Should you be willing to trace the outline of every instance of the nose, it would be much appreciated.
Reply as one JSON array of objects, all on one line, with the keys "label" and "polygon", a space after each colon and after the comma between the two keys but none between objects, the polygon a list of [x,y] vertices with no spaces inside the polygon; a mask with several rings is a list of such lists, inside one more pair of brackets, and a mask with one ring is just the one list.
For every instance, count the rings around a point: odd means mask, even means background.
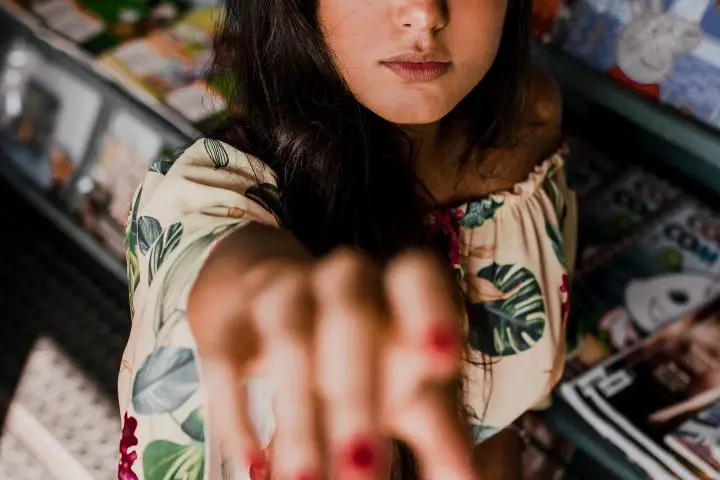
[{"label": "nose", "polygon": [[447,0],[392,0],[396,7],[394,12],[395,22],[399,27],[420,32],[430,32],[442,29],[447,25],[449,18]]}]

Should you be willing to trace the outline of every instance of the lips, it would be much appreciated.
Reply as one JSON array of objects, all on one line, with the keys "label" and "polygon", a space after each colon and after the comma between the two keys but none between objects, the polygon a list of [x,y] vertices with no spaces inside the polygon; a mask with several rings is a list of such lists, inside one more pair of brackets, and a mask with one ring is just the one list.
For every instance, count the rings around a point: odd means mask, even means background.
[{"label": "lips", "polygon": [[441,62],[433,61],[421,62],[399,61],[393,61],[391,62],[383,62],[382,65],[389,69],[402,78],[408,81],[415,82],[425,82],[434,80],[439,78],[449,71],[451,63],[447,62]]}]

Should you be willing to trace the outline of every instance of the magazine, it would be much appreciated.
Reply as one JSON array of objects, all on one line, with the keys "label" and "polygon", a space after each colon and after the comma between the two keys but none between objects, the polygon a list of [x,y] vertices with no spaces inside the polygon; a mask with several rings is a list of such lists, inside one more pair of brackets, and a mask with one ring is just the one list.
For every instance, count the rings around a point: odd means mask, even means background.
[{"label": "magazine", "polygon": [[0,147],[11,161],[40,188],[50,194],[62,191],[78,166],[83,162],[92,140],[93,130],[100,112],[102,101],[101,95],[73,74],[54,65],[51,61],[25,42],[20,41],[12,45],[7,52],[0,82],[0,96],[2,100],[0,111]]},{"label": "magazine", "polygon": [[197,126],[213,125],[212,119],[221,118],[225,108],[224,97],[216,85],[210,85],[206,80],[206,70],[210,62],[212,49],[211,32],[215,20],[221,11],[217,8],[208,7],[194,10],[185,16],[171,28],[163,31],[157,31],[142,38],[127,42],[103,55],[99,60],[100,65],[127,87],[148,102],[162,102],[176,111],[191,123]]},{"label": "magazine", "polygon": [[639,447],[626,449],[629,455],[648,471],[653,470],[659,465],[672,474],[668,477],[656,476],[651,478],[718,479],[718,465],[720,394],[720,299],[716,299],[655,333],[652,337],[619,354],[581,376],[572,384],[563,385],[560,390],[565,397],[586,419],[593,414],[582,408],[582,404],[589,404],[605,414],[600,429],[611,430],[635,443]]},{"label": "magazine", "polygon": [[150,32],[172,26],[185,11],[193,5],[192,0],[13,0],[41,21],[43,25],[71,41],[90,53],[99,54],[124,42],[146,35]]},{"label": "magazine", "polygon": [[604,188],[602,192],[583,204],[580,210],[579,233],[580,256],[582,260],[599,250],[622,239],[650,221],[662,212],[666,211],[668,206],[677,200],[683,193],[680,189],[637,167],[630,167],[620,177]]},{"label": "magazine", "polygon": [[632,346],[659,329],[696,310],[720,295],[720,216],[693,200],[681,199],[672,209],[617,247],[597,255],[574,277],[571,304],[572,317],[577,324],[580,340],[576,353],[567,363],[565,378],[570,379],[618,351]]},{"label": "magazine", "polygon": [[565,161],[565,167],[568,185],[575,193],[581,204],[594,196],[597,192],[601,191],[614,179],[626,169],[622,165],[613,161],[601,153],[593,146],[576,136],[569,136],[566,141],[570,150]]},{"label": "magazine", "polygon": [[720,478],[720,401],[716,401],[711,405],[683,423],[665,436],[664,440],[666,445],[672,450],[713,478]]}]

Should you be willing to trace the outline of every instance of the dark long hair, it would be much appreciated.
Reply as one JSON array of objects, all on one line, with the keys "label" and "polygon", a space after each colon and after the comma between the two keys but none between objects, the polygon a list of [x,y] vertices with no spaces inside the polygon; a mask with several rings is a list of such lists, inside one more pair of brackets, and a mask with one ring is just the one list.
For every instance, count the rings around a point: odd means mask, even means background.
[{"label": "dark long hair", "polygon": [[[215,81],[224,81],[230,113],[228,126],[217,134],[220,139],[260,159],[277,173],[284,210],[283,224],[314,254],[320,255],[340,245],[353,245],[382,260],[410,247],[428,246],[423,219],[428,206],[420,194],[413,170],[410,143],[398,128],[361,105],[351,93],[338,71],[321,32],[317,15],[317,0],[225,0],[226,11],[216,36],[212,73]],[[530,0],[509,0],[502,37],[497,57],[485,77],[447,118],[464,130],[467,141],[462,164],[481,157],[485,149],[508,147],[520,122],[529,64],[529,26]],[[412,459],[402,447],[400,467],[403,479],[415,478]]]},{"label": "dark long hair", "polygon": [[[221,139],[264,161],[277,173],[282,193],[286,225],[314,254],[322,254],[339,245],[353,245],[383,259],[409,247],[423,245],[427,242],[423,227],[424,206],[413,171],[408,145],[399,129],[358,103],[337,71],[318,24],[316,0],[225,0],[226,12],[216,36],[212,75],[224,81],[231,111],[229,126],[219,134]],[[529,0],[509,0],[503,35],[497,57],[486,76],[452,113],[467,132],[466,161],[474,151],[505,146],[511,141],[521,112],[529,59]]]}]

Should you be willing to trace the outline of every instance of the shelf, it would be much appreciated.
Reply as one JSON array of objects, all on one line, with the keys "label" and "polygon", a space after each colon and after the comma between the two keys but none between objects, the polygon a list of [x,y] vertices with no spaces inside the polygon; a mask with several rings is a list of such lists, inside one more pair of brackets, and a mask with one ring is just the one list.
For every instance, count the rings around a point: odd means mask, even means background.
[{"label": "shelf", "polygon": [[102,267],[115,279],[126,285],[127,279],[125,269],[121,261],[112,255],[96,240],[72,220],[62,209],[55,205],[16,168],[3,152],[0,152],[0,176],[9,184],[30,204],[57,228],[65,234],[69,239],[83,250],[98,264]]},{"label": "shelf", "polygon": [[84,80],[93,82],[93,87],[101,90],[106,97],[112,100],[121,99],[124,106],[141,117],[153,117],[153,123],[161,125],[165,129],[185,138],[195,138],[201,135],[199,131],[177,113],[156,100],[130,89],[95,64],[96,60],[71,42],[45,27],[31,15],[14,6],[14,8],[0,0],[0,24],[3,28],[0,38],[0,43],[6,44],[8,39],[22,38],[30,43],[41,52],[49,55],[55,64],[67,68]]},{"label": "shelf", "polygon": [[[720,193],[720,132],[693,119],[684,117],[671,108],[649,102],[640,94],[615,82],[605,75],[590,68],[579,61],[543,45],[533,44],[532,55],[534,63],[552,75],[560,86],[566,99],[584,102],[599,105],[638,128],[620,131],[625,140],[636,144],[656,158],[715,191]],[[589,127],[598,130],[598,136],[611,132],[618,132],[605,122],[599,123],[588,120]],[[621,141],[614,135],[610,135],[603,141]]]}]

